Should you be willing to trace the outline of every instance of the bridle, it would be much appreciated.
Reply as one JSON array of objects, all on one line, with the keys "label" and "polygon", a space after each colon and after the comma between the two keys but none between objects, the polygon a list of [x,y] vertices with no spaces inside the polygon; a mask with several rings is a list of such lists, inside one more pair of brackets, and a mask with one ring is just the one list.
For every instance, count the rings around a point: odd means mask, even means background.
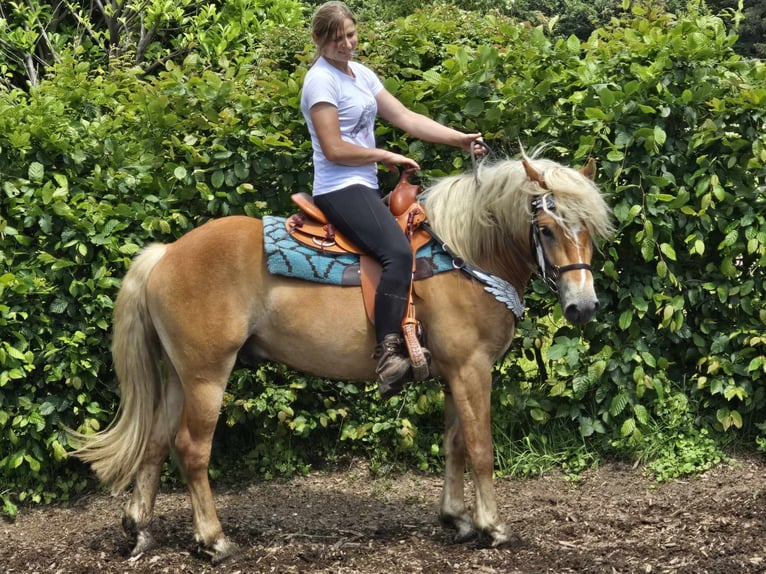
[{"label": "bridle", "polygon": [[[553,264],[548,257],[543,246],[540,235],[540,228],[537,217],[540,212],[552,212],[556,210],[555,197],[550,193],[546,193],[534,198],[531,203],[532,217],[530,224],[530,245],[532,260],[537,262],[537,273],[548,285],[554,293],[558,293],[558,281],[562,274],[570,271],[581,270],[592,272],[592,265],[582,262],[561,266]],[[479,172],[480,162],[476,156],[475,145],[483,148],[485,157],[494,152],[481,138],[473,142],[470,148],[470,153],[476,186],[480,185]],[[548,186],[541,176],[534,180],[542,189],[549,191]]]},{"label": "bridle", "polygon": [[536,197],[532,202],[532,217],[530,227],[530,246],[532,257],[537,263],[539,276],[545,281],[554,293],[558,293],[558,279],[566,272],[578,270],[585,270],[592,273],[592,268],[590,264],[580,262],[562,266],[555,265],[551,262],[546,253],[540,235],[540,228],[537,217],[540,212],[551,212],[556,210],[555,199],[550,193]]}]

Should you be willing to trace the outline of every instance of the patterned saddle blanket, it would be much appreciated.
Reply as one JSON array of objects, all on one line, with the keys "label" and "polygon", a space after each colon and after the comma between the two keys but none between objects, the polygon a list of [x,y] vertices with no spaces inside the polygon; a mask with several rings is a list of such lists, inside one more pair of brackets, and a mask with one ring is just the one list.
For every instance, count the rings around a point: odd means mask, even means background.
[{"label": "patterned saddle blanket", "polygon": [[[361,285],[359,256],[351,254],[335,254],[319,251],[303,245],[294,239],[287,230],[284,217],[266,216],[263,218],[264,232],[264,246],[269,273],[325,284],[349,286],[357,286]],[[415,280],[422,279],[440,273],[456,269],[450,256],[436,242],[432,241],[419,249],[416,256],[416,265]]]}]

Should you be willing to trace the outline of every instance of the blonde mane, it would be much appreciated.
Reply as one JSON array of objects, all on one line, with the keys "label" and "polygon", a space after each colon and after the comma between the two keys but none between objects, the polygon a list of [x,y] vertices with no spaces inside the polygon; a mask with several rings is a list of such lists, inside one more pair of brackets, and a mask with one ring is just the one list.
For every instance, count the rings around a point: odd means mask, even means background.
[{"label": "blonde mane", "polygon": [[525,245],[529,239],[530,222],[532,218],[531,203],[534,197],[550,193],[555,198],[556,208],[552,215],[563,228],[570,229],[579,226],[587,227],[593,239],[609,237],[613,230],[610,212],[597,186],[579,171],[546,159],[526,159],[540,173],[548,189],[544,189],[528,178],[521,161],[505,159],[489,165],[486,161],[479,167],[476,177],[472,172],[439,178],[426,187],[421,199],[426,208],[428,219],[435,232],[457,255],[473,265],[491,259],[508,249],[509,242]]}]

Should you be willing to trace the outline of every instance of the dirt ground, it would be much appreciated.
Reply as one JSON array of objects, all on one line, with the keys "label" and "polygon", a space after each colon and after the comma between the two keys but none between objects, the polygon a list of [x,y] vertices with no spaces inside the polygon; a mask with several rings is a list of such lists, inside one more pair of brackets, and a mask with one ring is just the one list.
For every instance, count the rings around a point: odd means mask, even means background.
[{"label": "dirt ground", "polygon": [[364,464],[357,461],[340,471],[315,473],[286,481],[251,484],[238,490],[216,490],[218,508],[225,530],[242,547],[239,557],[215,567],[195,550],[187,495],[183,492],[160,493],[153,526],[160,547],[135,559],[127,558],[130,548],[119,523],[124,496],[91,495],[67,506],[24,509],[15,522],[0,522],[0,571],[10,573],[216,572],[227,573],[480,573],[766,573],[766,460],[748,458],[715,468],[699,477],[658,484],[633,467],[611,463],[586,473],[575,483],[556,473],[528,480],[497,480],[500,512],[515,535],[507,546],[491,549],[480,541],[454,545],[451,532],[441,529],[436,516],[442,479],[413,473],[373,479]]}]

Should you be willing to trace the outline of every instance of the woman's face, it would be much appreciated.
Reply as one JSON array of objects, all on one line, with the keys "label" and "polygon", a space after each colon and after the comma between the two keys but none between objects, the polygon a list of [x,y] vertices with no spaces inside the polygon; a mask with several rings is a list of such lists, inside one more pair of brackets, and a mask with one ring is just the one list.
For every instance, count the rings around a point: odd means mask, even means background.
[{"label": "woman's face", "polygon": [[358,39],[356,30],[356,26],[351,18],[346,18],[337,37],[329,39],[322,51],[322,55],[328,60],[338,63],[346,64],[353,59],[355,50],[358,43]]}]

